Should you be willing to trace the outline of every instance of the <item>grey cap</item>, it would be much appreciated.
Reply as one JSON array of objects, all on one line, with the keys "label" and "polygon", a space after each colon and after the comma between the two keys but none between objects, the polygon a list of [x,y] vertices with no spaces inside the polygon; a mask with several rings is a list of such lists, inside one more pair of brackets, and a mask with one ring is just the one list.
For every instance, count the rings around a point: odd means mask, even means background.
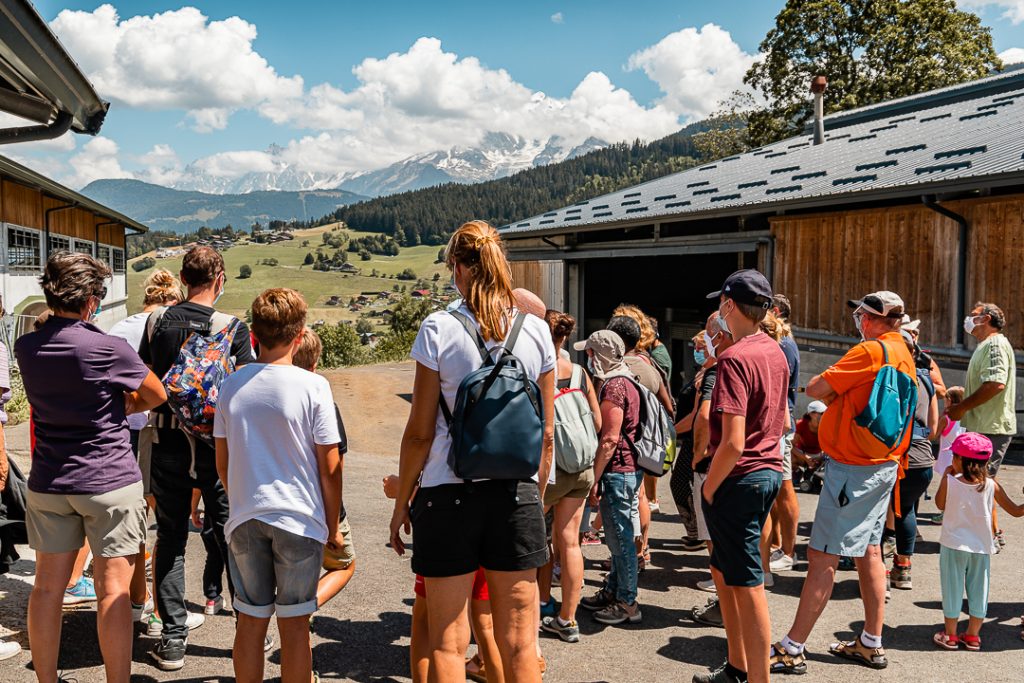
[{"label": "grey cap", "polygon": [[574,343],[573,348],[577,351],[583,351],[588,348],[593,350],[596,354],[613,359],[621,360],[625,353],[625,346],[620,336],[611,330],[599,330],[592,333],[587,339]]}]

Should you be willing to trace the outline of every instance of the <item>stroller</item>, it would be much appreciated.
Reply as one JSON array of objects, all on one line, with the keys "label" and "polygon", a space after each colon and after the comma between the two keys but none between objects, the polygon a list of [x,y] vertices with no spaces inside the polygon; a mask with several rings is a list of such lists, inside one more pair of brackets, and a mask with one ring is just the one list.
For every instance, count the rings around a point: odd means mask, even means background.
[{"label": "stroller", "polygon": [[813,465],[813,467],[804,465],[798,466],[794,463],[793,472],[793,485],[798,490],[805,493],[813,493],[818,494],[822,490],[823,484],[823,465],[826,456],[822,453],[817,455],[811,455],[807,456]]}]

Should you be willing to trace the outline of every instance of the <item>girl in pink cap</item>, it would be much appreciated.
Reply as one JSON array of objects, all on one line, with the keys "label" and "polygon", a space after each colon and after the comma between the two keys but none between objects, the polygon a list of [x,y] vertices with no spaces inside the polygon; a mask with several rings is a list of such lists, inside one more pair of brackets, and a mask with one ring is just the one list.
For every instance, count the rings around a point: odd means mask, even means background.
[{"label": "girl in pink cap", "polygon": [[[967,650],[976,651],[981,648],[980,629],[987,612],[990,572],[990,556],[994,553],[993,510],[995,502],[1014,518],[1024,516],[1024,506],[1012,502],[997,481],[987,476],[987,464],[993,450],[991,440],[980,434],[969,432],[960,435],[952,443],[953,463],[946,468],[935,500],[938,508],[944,511],[940,541],[940,577],[945,628],[933,637],[935,644],[943,649],[956,650],[962,644]],[[967,593],[969,620],[966,633],[958,636],[957,629],[965,588]]]}]

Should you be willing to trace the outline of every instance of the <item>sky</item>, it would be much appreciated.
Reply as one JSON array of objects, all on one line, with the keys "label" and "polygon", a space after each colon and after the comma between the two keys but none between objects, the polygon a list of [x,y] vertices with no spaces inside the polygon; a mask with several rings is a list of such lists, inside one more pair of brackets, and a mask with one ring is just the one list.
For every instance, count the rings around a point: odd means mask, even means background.
[{"label": "sky", "polygon": [[[99,137],[68,134],[54,141],[19,145],[3,152],[77,189],[98,178],[134,178],[171,186],[194,168],[212,177],[235,178],[249,172],[278,171],[285,167],[338,174],[380,168],[413,155],[459,146],[472,147],[490,130],[540,140],[556,135],[573,144],[592,136],[603,140],[656,139],[714,111],[718,103],[738,88],[783,0],[641,0],[627,3],[615,0],[386,2],[294,0],[288,3],[223,0],[185,4],[124,0],[110,4],[34,0],[38,10],[111,107]],[[1024,0],[956,0],[962,8],[978,12],[992,31],[996,49],[1007,62],[1024,62]]]}]

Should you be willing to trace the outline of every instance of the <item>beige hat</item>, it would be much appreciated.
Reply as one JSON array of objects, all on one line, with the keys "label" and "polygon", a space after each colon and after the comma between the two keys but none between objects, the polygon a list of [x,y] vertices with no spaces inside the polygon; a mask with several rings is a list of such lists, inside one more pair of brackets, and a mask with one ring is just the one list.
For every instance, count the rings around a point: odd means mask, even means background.
[{"label": "beige hat", "polygon": [[573,348],[577,351],[583,351],[589,348],[593,350],[596,354],[614,359],[621,360],[625,353],[625,349],[624,344],[620,336],[614,332],[609,330],[599,330],[592,333],[587,339],[574,343]]},{"label": "beige hat", "polygon": [[[902,329],[912,332],[919,332],[921,321],[920,319],[915,319],[907,321],[902,324]],[[909,318],[909,316],[904,316],[905,318]]]},{"label": "beige hat", "polygon": [[883,290],[866,295],[861,299],[848,301],[848,306],[853,309],[862,310],[878,316],[900,319],[904,316],[904,303],[901,297],[890,291]]}]

